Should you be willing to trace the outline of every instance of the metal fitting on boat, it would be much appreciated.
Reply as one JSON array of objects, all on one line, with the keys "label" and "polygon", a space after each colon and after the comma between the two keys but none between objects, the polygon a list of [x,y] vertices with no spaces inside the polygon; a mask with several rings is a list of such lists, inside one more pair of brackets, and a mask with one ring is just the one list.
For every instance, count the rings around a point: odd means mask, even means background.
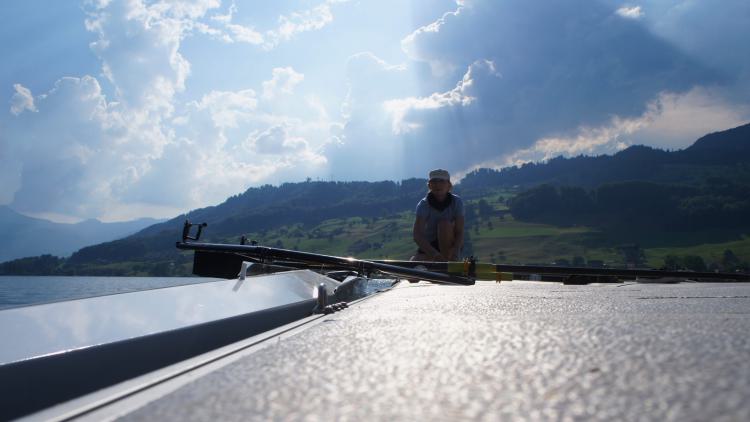
[{"label": "metal fitting on boat", "polygon": [[342,301],[342,302],[333,303],[333,304],[327,306],[323,309],[323,313],[326,314],[330,314],[341,310],[348,307],[347,303]]},{"label": "metal fitting on boat", "polygon": [[241,265],[241,267],[240,271],[238,275],[239,280],[245,280],[247,272],[247,271],[254,263],[247,261],[243,261]]},{"label": "metal fitting on boat", "polygon": [[327,306],[327,299],[328,295],[326,287],[324,283],[320,283],[316,288],[317,298],[317,303],[313,311],[315,313],[324,313]]}]

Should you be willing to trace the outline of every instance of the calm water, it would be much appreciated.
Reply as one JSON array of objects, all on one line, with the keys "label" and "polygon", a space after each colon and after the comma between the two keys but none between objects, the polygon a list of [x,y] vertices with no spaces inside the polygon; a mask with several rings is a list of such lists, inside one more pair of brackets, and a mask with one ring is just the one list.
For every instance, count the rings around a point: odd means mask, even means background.
[{"label": "calm water", "polygon": [[[220,279],[200,277],[86,277],[54,276],[0,276],[0,309],[31,305],[66,300],[145,290],[216,281]],[[370,280],[361,295],[367,295],[379,290],[390,286],[391,280]]]},{"label": "calm water", "polygon": [[0,309],[65,300],[145,290],[182,285],[209,282],[217,280],[212,278],[188,277],[81,277],[59,276],[0,276]]}]

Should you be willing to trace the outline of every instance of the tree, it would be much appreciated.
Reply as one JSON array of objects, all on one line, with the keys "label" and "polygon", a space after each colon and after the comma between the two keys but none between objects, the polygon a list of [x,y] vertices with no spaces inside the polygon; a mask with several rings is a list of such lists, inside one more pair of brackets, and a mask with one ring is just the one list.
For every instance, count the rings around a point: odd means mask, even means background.
[{"label": "tree", "polygon": [[735,271],[740,265],[740,261],[738,257],[730,250],[728,249],[724,251],[721,262],[721,266],[724,271]]},{"label": "tree", "polygon": [[484,199],[480,199],[478,203],[478,208],[479,218],[484,219],[488,218],[492,216],[494,212],[494,208]]},{"label": "tree", "polygon": [[688,255],[683,258],[683,263],[686,269],[694,271],[704,272],[707,271],[707,267],[702,257],[694,255]]},{"label": "tree", "polygon": [[682,268],[682,264],[677,256],[673,255],[667,255],[664,259],[664,268],[667,270],[673,271],[678,270]]}]

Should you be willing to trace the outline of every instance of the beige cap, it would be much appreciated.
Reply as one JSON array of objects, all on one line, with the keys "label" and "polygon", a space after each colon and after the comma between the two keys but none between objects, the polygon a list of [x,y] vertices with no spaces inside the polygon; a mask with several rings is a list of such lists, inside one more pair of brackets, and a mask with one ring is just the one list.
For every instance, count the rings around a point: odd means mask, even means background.
[{"label": "beige cap", "polygon": [[448,171],[443,169],[436,169],[429,172],[429,180],[436,180],[434,179],[444,180],[450,182],[450,176]]}]

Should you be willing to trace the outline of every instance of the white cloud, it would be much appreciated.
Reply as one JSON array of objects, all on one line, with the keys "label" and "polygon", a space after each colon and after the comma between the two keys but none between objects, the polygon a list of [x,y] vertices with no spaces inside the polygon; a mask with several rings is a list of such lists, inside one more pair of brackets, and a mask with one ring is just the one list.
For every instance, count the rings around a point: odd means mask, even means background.
[{"label": "white cloud", "polygon": [[433,41],[440,37],[441,28],[452,25],[453,21],[457,19],[461,19],[461,15],[465,10],[465,5],[461,2],[457,2],[459,7],[454,11],[445,13],[441,18],[427,25],[418,28],[401,41],[401,48],[411,59],[425,61],[430,64],[433,74],[440,76],[447,75],[456,69],[456,64],[442,57],[434,57],[429,54],[425,54]]},{"label": "white cloud", "polygon": [[461,81],[460,80],[454,89],[441,93],[434,93],[427,97],[410,97],[384,101],[383,106],[385,110],[392,118],[392,129],[394,134],[398,135],[413,131],[421,127],[420,123],[407,121],[407,115],[410,111],[429,110],[434,110],[446,107],[465,107],[471,104],[476,98],[470,95],[474,82],[472,75],[480,66],[490,70],[495,76],[501,77],[496,71],[493,62],[486,60],[476,62],[470,66]]},{"label": "white cloud", "polygon": [[650,103],[648,109],[641,118],[646,122],[633,136],[633,141],[658,147],[672,149],[685,148],[705,134],[738,126],[750,122],[750,105],[735,104],[726,99],[730,97],[722,88],[696,87],[684,93],[675,93],[665,92],[660,94],[656,100]]},{"label": "white cloud", "polygon": [[251,118],[256,110],[258,102],[256,96],[255,91],[250,89],[233,92],[231,91],[212,91],[204,96],[195,106],[200,110],[208,110],[216,127],[221,128],[228,128],[237,127],[240,121]]},{"label": "white cloud", "polygon": [[11,103],[10,112],[16,116],[27,110],[34,112],[38,111],[34,103],[34,99],[29,89],[19,84],[15,84],[13,85],[15,92],[11,99]]},{"label": "white cloud", "polygon": [[286,94],[292,94],[294,87],[304,80],[304,75],[295,71],[293,68],[288,66],[289,67],[280,67],[274,68],[272,72],[273,76],[271,80],[263,82],[263,97],[266,99],[274,99],[279,93]]},{"label": "white cloud", "polygon": [[288,16],[280,16],[278,30],[271,32],[279,38],[283,40],[288,40],[299,33],[320,29],[333,21],[333,15],[331,12],[329,3],[324,3],[311,9],[298,12],[294,12]]},{"label": "white cloud", "polygon": [[199,31],[212,36],[216,39],[229,43],[239,42],[262,46],[264,50],[271,50],[280,44],[291,40],[301,33],[319,30],[333,22],[334,18],[330,5],[347,2],[349,0],[328,0],[320,4],[308,9],[292,12],[286,15],[279,15],[277,27],[264,31],[259,31],[252,25],[236,23],[235,18],[238,9],[234,1],[225,14],[216,14],[211,17],[211,21],[217,23],[221,28],[214,27],[210,24],[203,22],[199,25]]},{"label": "white cloud", "polygon": [[[91,48],[101,60],[102,72],[115,89],[112,98],[107,98],[95,76],[61,78],[52,89],[35,98],[27,88],[17,84],[10,112],[39,111],[3,122],[0,138],[0,183],[3,187],[0,199],[20,211],[32,214],[54,216],[58,220],[87,218],[124,219],[142,216],[146,212],[159,217],[171,216],[180,211],[219,202],[255,183],[301,179],[326,165],[326,159],[319,152],[320,146],[330,138],[331,121],[321,104],[311,97],[309,101],[295,102],[289,95],[304,77],[291,67],[279,67],[262,88],[267,95],[261,100],[254,89],[212,90],[195,101],[183,103],[180,96],[190,72],[190,64],[180,52],[181,42],[191,31],[211,29],[195,25],[218,3],[159,2],[145,4],[139,1],[90,3],[87,7],[87,26],[97,37]],[[281,131],[278,146],[270,139],[259,139],[257,144],[264,153],[245,148],[243,144],[250,133],[270,132]]]},{"label": "white cloud", "polygon": [[620,8],[616,12],[619,16],[630,19],[637,19],[641,18],[644,14],[642,10],[641,6],[633,6],[629,7],[625,6]]},{"label": "white cloud", "polygon": [[251,27],[228,23],[225,27],[230,31],[232,36],[225,38],[229,40],[243,43],[247,43],[255,45],[260,45],[265,43],[265,39],[262,34]]},{"label": "white cloud", "polygon": [[622,138],[633,133],[642,128],[646,123],[644,119],[627,119],[613,118],[609,125],[598,127],[580,127],[573,136],[555,136],[545,137],[535,142],[532,147],[516,151],[495,162],[482,162],[483,167],[499,168],[511,165],[518,165],[528,162],[544,161],[559,156],[573,156],[582,154],[591,155],[605,153],[611,153],[622,149],[628,145]]},{"label": "white cloud", "polygon": [[308,144],[303,138],[291,136],[288,131],[288,127],[284,125],[271,127],[260,133],[251,134],[246,141],[246,147],[257,153],[264,154],[283,154],[293,152],[299,152],[308,148]]},{"label": "white cloud", "polygon": [[179,1],[148,4],[136,0],[128,2],[109,2],[102,6],[86,9],[87,14],[86,27],[97,35],[97,40],[91,44],[91,49],[102,61],[103,73],[115,87],[119,101],[124,101],[131,107],[148,109],[164,113],[173,112],[171,100],[175,94],[184,90],[186,79],[190,72],[190,63],[178,52],[181,39],[193,28],[192,21],[218,5],[215,1],[188,3]]},{"label": "white cloud", "polygon": [[51,90],[37,98],[40,111],[30,116],[24,121],[9,120],[7,131],[0,136],[13,150],[13,160],[22,163],[19,183],[13,187],[13,205],[17,210],[29,212],[49,212],[84,217],[97,217],[105,205],[118,193],[148,170],[150,157],[157,157],[165,143],[164,136],[158,128],[154,128],[142,114],[130,112],[119,104],[107,102],[96,79],[89,76],[79,78],[66,77],[59,80]]},{"label": "white cloud", "polygon": [[537,140],[532,147],[517,151],[494,162],[484,162],[483,166],[497,168],[532,161],[542,161],[558,156],[573,156],[581,154],[593,155],[614,152],[633,144],[643,144],[664,149],[684,149],[705,134],[738,126],[750,122],[750,107],[736,107],[725,101],[720,91],[697,87],[685,93],[674,93],[664,92],[648,104],[647,110],[640,116],[633,118],[613,117],[608,124],[597,127],[579,127],[572,136],[550,136]]}]

